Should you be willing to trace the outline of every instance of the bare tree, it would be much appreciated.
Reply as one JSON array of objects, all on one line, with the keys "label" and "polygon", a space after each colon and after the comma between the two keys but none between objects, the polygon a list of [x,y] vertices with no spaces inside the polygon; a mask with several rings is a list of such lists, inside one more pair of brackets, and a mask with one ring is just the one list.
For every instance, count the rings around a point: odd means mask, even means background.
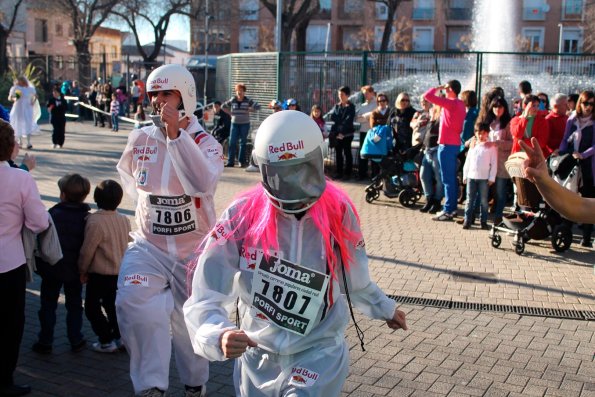
[{"label": "bare tree", "polygon": [[583,30],[584,34],[583,39],[583,52],[588,53],[595,53],[595,0],[587,0],[585,6],[585,15],[583,21]]},{"label": "bare tree", "polygon": [[[8,70],[8,63],[7,42],[10,35],[14,27],[16,20],[19,8],[24,0],[17,0],[14,6],[12,14],[8,20],[8,15],[0,14],[0,76],[4,75]],[[7,21],[3,20],[7,17]],[[8,22],[6,26],[4,22]]]},{"label": "bare tree", "polygon": [[[112,14],[122,19],[132,31],[139,54],[142,56],[145,68],[149,69],[155,62],[160,53],[170,23],[171,17],[177,14],[192,17],[190,11],[192,0],[174,0],[164,1],[158,6],[156,2],[149,0],[128,0],[124,1],[118,1],[119,5],[111,11]],[[153,33],[153,47],[147,51],[140,41],[141,28],[143,24],[148,24],[152,27]]]},{"label": "bare tree", "polygon": [[[320,11],[320,5],[318,0],[285,0],[283,3],[282,18],[281,51],[291,51],[291,40],[294,30],[297,34],[296,39],[296,49],[299,51],[305,51],[306,45],[306,32],[308,24],[312,17]],[[276,16],[277,0],[261,0],[263,6],[269,10],[273,16]]]},{"label": "bare tree", "polygon": [[74,33],[73,42],[78,60],[79,67],[78,74],[80,83],[84,86],[89,86],[92,78],[91,73],[91,55],[89,52],[89,43],[97,28],[105,22],[114,6],[118,3],[118,0],[57,0],[52,3],[52,8],[58,12],[64,11],[71,17]]},{"label": "bare tree", "polygon": [[379,51],[387,51],[390,42],[392,30],[396,12],[398,7],[402,2],[411,0],[367,0],[375,3],[379,3],[384,4],[387,8],[387,18],[385,22],[382,39]]}]

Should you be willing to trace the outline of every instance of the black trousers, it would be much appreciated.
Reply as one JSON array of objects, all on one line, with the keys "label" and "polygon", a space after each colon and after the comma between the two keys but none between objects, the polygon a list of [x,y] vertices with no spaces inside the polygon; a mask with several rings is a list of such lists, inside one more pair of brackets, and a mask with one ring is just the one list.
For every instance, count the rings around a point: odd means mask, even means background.
[{"label": "black trousers", "polygon": [[58,145],[62,146],[64,144],[65,138],[65,127],[66,121],[67,120],[64,119],[60,120],[55,120],[57,121],[52,120],[53,131],[52,136],[52,142],[54,145]]},{"label": "black trousers", "polygon": [[360,155],[363,144],[367,134],[367,130],[366,132],[360,132],[359,135],[359,140],[360,148],[358,151],[358,175],[360,179],[367,179],[368,177],[368,164],[369,160],[367,159],[362,159]]},{"label": "black trousers", "polygon": [[[351,144],[353,140],[353,136],[349,136],[342,139],[337,139],[335,148],[336,152],[336,172],[338,176],[342,176],[351,177],[353,165],[353,157],[352,153]],[[344,164],[344,158],[345,160],[345,167]]]},{"label": "black trousers", "polygon": [[24,329],[25,313],[26,273],[26,264],[15,269],[5,273],[0,273],[0,317],[2,321],[0,328],[0,387],[8,386],[13,384],[13,374],[16,367],[19,351]]},{"label": "black trousers", "polygon": [[56,320],[56,313],[60,291],[64,287],[66,314],[67,335],[70,342],[73,346],[79,343],[83,340],[82,327],[83,316],[82,297],[82,285],[78,279],[66,282],[61,281],[49,276],[42,276],[40,292],[40,299],[41,305],[38,314],[40,322],[39,343],[44,345],[51,346],[54,339],[54,331]]},{"label": "black trousers", "polygon": [[[120,339],[120,332],[118,326],[115,305],[118,275],[105,275],[90,273],[86,288],[85,309],[86,316],[90,323],[93,330],[102,344],[111,342],[113,340]],[[102,306],[107,315],[107,319],[102,312]]]}]

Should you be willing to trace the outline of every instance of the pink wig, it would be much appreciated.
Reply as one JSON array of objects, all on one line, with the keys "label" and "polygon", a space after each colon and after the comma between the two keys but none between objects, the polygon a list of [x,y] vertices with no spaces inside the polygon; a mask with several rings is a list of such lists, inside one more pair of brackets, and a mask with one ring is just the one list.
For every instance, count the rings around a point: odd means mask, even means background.
[{"label": "pink wig", "polygon": [[[348,246],[356,246],[361,238],[361,234],[350,230],[343,223],[347,206],[351,208],[359,224],[359,217],[351,200],[339,187],[327,180],[326,188],[319,200],[308,210],[313,222],[323,238],[329,270],[333,277],[337,278],[337,266],[341,265],[333,247],[338,246],[341,260],[347,271],[353,259]],[[228,233],[229,238],[244,240],[247,245],[260,246],[266,255],[278,250],[277,229],[276,217],[279,211],[272,205],[261,184],[240,194],[235,202],[238,203],[237,212],[228,223],[236,226]],[[238,235],[237,231],[242,229],[246,230],[243,235]],[[204,245],[202,243],[198,253],[203,249]],[[196,266],[196,260],[192,265]]]}]

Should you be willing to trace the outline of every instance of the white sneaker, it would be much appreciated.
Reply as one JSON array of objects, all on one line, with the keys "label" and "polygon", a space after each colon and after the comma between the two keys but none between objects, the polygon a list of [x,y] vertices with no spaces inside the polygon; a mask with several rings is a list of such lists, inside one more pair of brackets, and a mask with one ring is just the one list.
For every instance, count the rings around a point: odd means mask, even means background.
[{"label": "white sneaker", "polygon": [[102,344],[101,342],[96,342],[92,344],[92,350],[102,353],[113,353],[117,351],[118,349],[115,342],[111,341],[112,342]]},{"label": "white sneaker", "polygon": [[244,170],[247,172],[259,172],[259,168],[251,164]]}]

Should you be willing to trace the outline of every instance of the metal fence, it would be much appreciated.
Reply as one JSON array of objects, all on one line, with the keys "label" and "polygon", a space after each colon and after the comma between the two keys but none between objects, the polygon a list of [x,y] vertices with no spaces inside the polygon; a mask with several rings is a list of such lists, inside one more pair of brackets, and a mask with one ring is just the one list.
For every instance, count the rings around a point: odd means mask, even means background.
[{"label": "metal fence", "polygon": [[[314,104],[319,104],[326,113],[337,101],[337,88],[344,85],[349,86],[356,93],[352,99],[357,103],[361,100],[357,94],[357,90],[361,85],[372,84],[378,92],[385,92],[391,101],[396,99],[399,92],[407,92],[414,97],[418,97],[430,87],[445,83],[449,80],[456,79],[462,83],[463,89],[473,89],[480,95],[495,86],[503,87],[509,100],[517,95],[517,86],[520,81],[527,80],[532,83],[534,92],[544,92],[550,95],[560,92],[571,93],[595,88],[595,55],[526,53],[448,52],[363,52],[304,53],[260,53],[227,55],[218,59],[217,72],[217,95],[220,100],[233,95],[233,85],[239,82],[247,84],[249,96],[264,104],[273,99],[296,98],[305,112]],[[257,125],[268,113],[262,111],[253,117]],[[413,106],[419,106],[415,100]]]}]

